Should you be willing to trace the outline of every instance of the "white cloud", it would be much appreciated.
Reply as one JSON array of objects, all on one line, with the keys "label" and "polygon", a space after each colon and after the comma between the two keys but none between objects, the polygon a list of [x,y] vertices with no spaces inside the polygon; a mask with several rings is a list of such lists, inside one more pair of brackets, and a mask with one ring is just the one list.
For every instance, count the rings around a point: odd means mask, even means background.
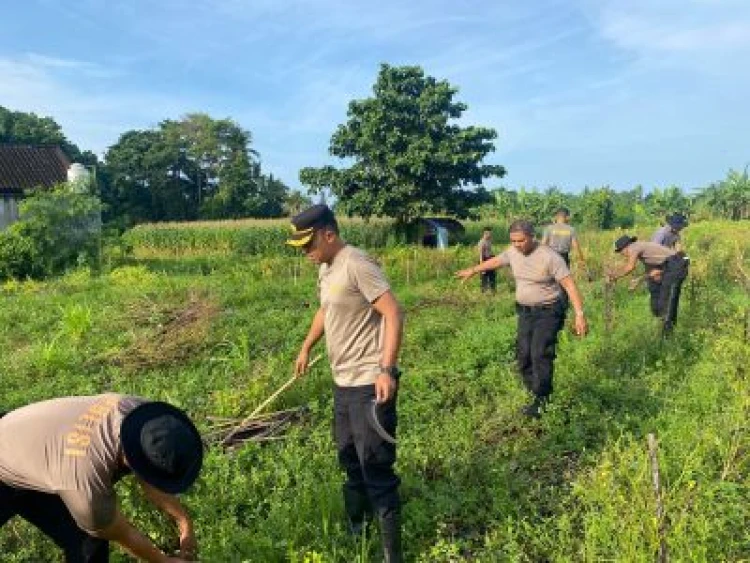
[{"label": "white cloud", "polygon": [[596,28],[603,38],[620,48],[637,54],[643,57],[668,57],[670,62],[679,63],[683,66],[701,66],[706,60],[719,61],[729,53],[746,52],[750,50],[750,3],[731,0],[612,0],[600,0],[584,4]]},{"label": "white cloud", "polygon": [[117,76],[118,72],[106,71],[95,63],[62,59],[34,54],[14,58],[0,57],[0,100],[4,106],[12,110],[32,112],[45,116],[50,116],[62,126],[67,137],[83,149],[90,149],[100,153],[117,140],[118,135],[133,127],[149,127],[165,117],[185,112],[189,109],[175,100],[152,93],[137,91],[128,92],[114,89],[101,93],[91,88],[91,80]]},{"label": "white cloud", "polygon": [[107,68],[99,64],[86,61],[53,57],[32,52],[27,54],[21,61],[25,60],[31,67],[68,72],[89,77],[106,79],[120,76],[124,73],[111,68]]}]

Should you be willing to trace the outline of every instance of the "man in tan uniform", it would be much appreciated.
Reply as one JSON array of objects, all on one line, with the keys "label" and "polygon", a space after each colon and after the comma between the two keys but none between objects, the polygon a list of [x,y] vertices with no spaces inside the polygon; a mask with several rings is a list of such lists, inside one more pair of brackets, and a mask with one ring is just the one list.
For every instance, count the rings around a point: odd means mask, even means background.
[{"label": "man in tan uniform", "polygon": [[[114,541],[137,559],[155,563],[188,561],[194,558],[197,548],[192,522],[184,508],[174,495],[188,489],[198,476],[202,462],[202,444],[198,432],[188,417],[180,410],[168,404],[117,394],[68,397],[35,403],[10,412],[0,418],[0,527],[16,514],[39,528],[62,549],[67,563],[97,563],[109,561],[109,541]],[[122,515],[117,505],[115,483],[130,472],[134,474],[149,501],[173,518],[179,529],[181,558],[168,557]]]},{"label": "man in tan uniform", "polygon": [[566,292],[575,312],[575,325],[577,334],[584,335],[587,331],[587,324],[584,313],[582,300],[568,268],[561,256],[550,248],[535,241],[533,225],[527,221],[516,221],[509,226],[511,247],[499,255],[475,267],[459,271],[457,276],[465,280],[478,273],[506,266],[510,267],[516,283],[516,308],[518,315],[517,348],[517,360],[524,383],[534,397],[533,402],[521,411],[527,416],[538,417],[541,409],[552,392],[553,366],[558,335],[564,324],[566,307],[562,297],[562,290]]},{"label": "man in tan uniform", "polygon": [[676,321],[681,287],[688,274],[689,260],[683,252],[679,252],[655,242],[643,242],[624,234],[615,243],[615,252],[623,254],[627,259],[627,264],[620,272],[612,271],[607,274],[608,281],[613,282],[633,272],[639,260],[644,264],[651,298],[651,310],[653,315],[663,319],[664,335],[669,334],[672,330]]},{"label": "man in tan uniform", "polygon": [[293,234],[288,244],[300,248],[312,262],[319,264],[319,289],[320,305],[296,361],[295,372],[301,376],[307,369],[310,350],[324,334],[334,381],[334,429],[339,461],[348,476],[343,491],[345,508],[352,533],[360,533],[373,507],[378,516],[386,563],[401,563],[399,479],[392,468],[395,461],[396,399],[399,373],[397,361],[402,335],[402,312],[378,264],[363,252],[346,244],[340,237],[336,220],[331,210],[325,205],[315,205],[292,218]]},{"label": "man in tan uniform", "polygon": [[564,260],[567,266],[570,267],[570,253],[573,248],[578,253],[579,263],[585,266],[585,261],[582,249],[579,243],[575,229],[569,223],[570,217],[570,213],[567,208],[561,207],[556,211],[553,224],[549,225],[544,229],[541,244],[548,246],[557,252]]},{"label": "man in tan uniform", "polygon": [[[492,230],[490,227],[486,227],[483,231],[482,237],[478,244],[479,258],[478,262],[479,264],[493,257],[492,244]],[[495,270],[489,270],[480,275],[481,280],[480,283],[481,290],[483,293],[488,291],[494,294],[496,292],[497,278]]]}]

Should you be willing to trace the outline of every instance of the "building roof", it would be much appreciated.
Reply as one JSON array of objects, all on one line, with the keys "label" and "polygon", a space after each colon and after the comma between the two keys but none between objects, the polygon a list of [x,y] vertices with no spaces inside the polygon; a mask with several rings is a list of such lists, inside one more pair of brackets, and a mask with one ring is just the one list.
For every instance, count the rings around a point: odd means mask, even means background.
[{"label": "building roof", "polygon": [[58,146],[38,145],[4,144],[0,143],[0,194],[19,194],[26,190],[39,187],[49,187],[66,181],[70,161]]}]

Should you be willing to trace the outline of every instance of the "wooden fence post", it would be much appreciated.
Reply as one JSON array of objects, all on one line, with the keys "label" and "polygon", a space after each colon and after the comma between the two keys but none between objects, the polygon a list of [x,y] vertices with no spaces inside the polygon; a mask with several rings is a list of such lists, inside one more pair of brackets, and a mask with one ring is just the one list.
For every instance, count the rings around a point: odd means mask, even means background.
[{"label": "wooden fence post", "polygon": [[613,301],[613,295],[614,283],[609,281],[605,281],[603,298],[604,310],[604,321],[605,333],[607,337],[610,335],[613,329],[614,312]]},{"label": "wooden fence post", "polygon": [[668,563],[669,559],[668,550],[666,540],[666,517],[663,503],[660,479],[660,475],[658,457],[658,445],[654,434],[648,433],[648,449],[650,461],[652,477],[652,483],[654,490],[656,501],[656,515],[658,527],[659,547],[657,563]]}]

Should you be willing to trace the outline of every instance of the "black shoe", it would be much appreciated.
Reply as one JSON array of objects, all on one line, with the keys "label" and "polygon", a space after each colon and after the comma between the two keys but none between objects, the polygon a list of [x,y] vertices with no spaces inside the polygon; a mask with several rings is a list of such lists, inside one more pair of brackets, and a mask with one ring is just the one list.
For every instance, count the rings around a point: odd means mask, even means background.
[{"label": "black shoe", "polygon": [[546,398],[542,397],[535,397],[534,401],[530,404],[526,406],[521,409],[521,413],[525,416],[536,419],[541,418],[542,410],[546,402]]},{"label": "black shoe", "polygon": [[403,557],[401,547],[401,534],[400,511],[398,508],[381,508],[378,512],[378,517],[380,525],[380,531],[384,554],[384,563],[403,563]]},{"label": "black shoe", "polygon": [[352,536],[361,536],[363,531],[372,520],[372,508],[368,496],[364,493],[351,489],[344,485],[342,489],[349,532]]}]

